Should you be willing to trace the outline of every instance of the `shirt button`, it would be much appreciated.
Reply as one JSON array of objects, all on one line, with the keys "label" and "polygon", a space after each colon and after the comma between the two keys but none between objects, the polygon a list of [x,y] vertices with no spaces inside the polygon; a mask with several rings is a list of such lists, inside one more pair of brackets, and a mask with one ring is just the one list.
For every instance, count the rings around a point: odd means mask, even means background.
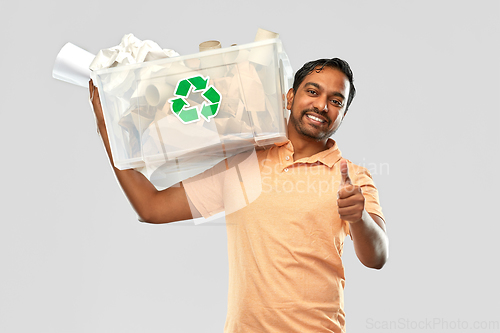
[{"label": "shirt button", "polygon": [[285,159],[288,160],[291,158],[288,156],[286,156]]},{"label": "shirt button", "polygon": [[284,171],[287,172],[288,172],[288,168],[285,168]]}]

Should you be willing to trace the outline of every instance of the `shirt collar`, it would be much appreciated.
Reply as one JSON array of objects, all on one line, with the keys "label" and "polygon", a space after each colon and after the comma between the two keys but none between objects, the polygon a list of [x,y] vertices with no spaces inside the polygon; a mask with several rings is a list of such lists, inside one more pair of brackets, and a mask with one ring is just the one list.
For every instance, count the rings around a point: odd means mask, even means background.
[{"label": "shirt collar", "polygon": [[292,144],[290,140],[283,142],[274,144],[279,147],[279,156],[281,164],[285,168],[295,163],[313,163],[320,162],[325,165],[331,168],[333,165],[341,159],[341,153],[336,143],[333,139],[329,138],[327,144],[328,149],[320,152],[307,158],[303,158],[297,161],[293,161],[293,157],[294,149]]}]

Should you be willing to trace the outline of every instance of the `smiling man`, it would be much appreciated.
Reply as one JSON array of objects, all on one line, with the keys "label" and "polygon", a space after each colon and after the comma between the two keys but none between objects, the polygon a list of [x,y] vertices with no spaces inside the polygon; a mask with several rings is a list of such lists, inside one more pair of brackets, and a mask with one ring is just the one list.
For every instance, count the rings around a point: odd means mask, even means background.
[{"label": "smiling man", "polygon": [[312,154],[326,149],[328,139],[339,127],[355,92],[354,86],[343,72],[335,67],[329,67],[327,60],[322,66],[316,65],[319,61],[306,64],[296,75],[293,88],[287,93],[287,106],[291,111],[288,129],[288,137],[294,143],[296,160],[300,154],[297,150],[306,149],[305,155]]},{"label": "smiling man", "polygon": [[[114,170],[123,189],[142,221],[160,223],[190,219],[200,214],[207,217],[226,210],[229,271],[228,309],[225,333],[262,332],[345,332],[345,319],[343,293],[345,282],[344,270],[341,258],[345,237],[350,234],[358,258],[365,266],[380,269],[386,262],[388,255],[388,244],[384,219],[378,199],[378,193],[368,171],[343,158],[335,142],[330,138],[340,126],[355,94],[352,72],[345,60],[335,59],[322,59],[305,64],[296,74],[293,88],[287,94],[287,109],[291,111],[288,126],[288,141],[254,153],[258,172],[247,172],[250,158],[237,156],[221,163],[201,174],[163,191],[159,191],[141,174],[133,170]],[[93,104],[100,132],[112,163],[111,155],[99,99],[94,97]],[[97,90],[90,84],[92,95],[98,96]],[[243,205],[237,203],[237,197],[243,198]]]},{"label": "smiling man", "polygon": [[[254,201],[226,216],[230,275],[228,311],[225,332],[345,332],[345,315],[343,307],[344,270],[341,258],[345,236],[349,234],[353,241],[356,253],[361,262],[368,267],[379,269],[385,264],[388,254],[388,239],[376,189],[368,171],[342,158],[336,143],[330,137],[339,127],[355,94],[352,73],[347,62],[336,58],[319,60],[307,63],[296,73],[293,87],[287,94],[287,107],[290,111],[288,127],[288,141],[256,153],[260,169],[262,192]],[[188,197],[200,213],[206,217],[230,205],[240,184],[231,180],[230,172],[226,173],[214,169],[183,182]],[[246,182],[247,192],[252,185]],[[244,170],[245,163],[239,165]]]}]

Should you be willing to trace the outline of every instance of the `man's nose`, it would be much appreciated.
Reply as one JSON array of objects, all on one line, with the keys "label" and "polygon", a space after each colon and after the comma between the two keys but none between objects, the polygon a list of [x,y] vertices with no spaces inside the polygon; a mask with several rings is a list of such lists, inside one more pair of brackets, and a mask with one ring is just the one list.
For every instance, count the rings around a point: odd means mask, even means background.
[{"label": "man's nose", "polygon": [[328,112],[328,102],[326,96],[325,98],[321,97],[319,97],[314,100],[313,106],[320,111],[327,112]]}]

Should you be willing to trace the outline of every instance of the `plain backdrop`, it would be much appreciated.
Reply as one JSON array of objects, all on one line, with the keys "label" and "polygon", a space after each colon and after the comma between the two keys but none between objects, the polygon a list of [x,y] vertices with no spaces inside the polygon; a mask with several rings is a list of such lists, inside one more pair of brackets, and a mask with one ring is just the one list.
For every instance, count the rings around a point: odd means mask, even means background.
[{"label": "plain backdrop", "polygon": [[[200,42],[213,39],[221,41],[223,47],[252,42],[258,27],[278,32],[295,71],[307,61],[325,57],[340,57],[351,63],[358,93],[340,130],[334,137],[345,157],[371,170],[379,190],[390,239],[390,260],[381,271],[365,268],[355,257],[351,239],[346,239],[344,258],[346,270],[345,307],[349,332],[452,331],[499,332],[499,191],[500,1],[471,1],[243,1],[95,1],[3,1],[0,5],[2,95],[0,272],[0,332],[221,332],[225,321],[227,290],[227,254],[224,218],[196,226],[192,221],[165,225],[141,224],[116,182],[96,129],[86,89],[53,79],[51,73],[57,52],[69,41],[93,53],[118,44],[124,34],[131,33],[141,39],[149,39],[183,54],[195,53]],[[483,329],[470,330],[477,321]]]}]

